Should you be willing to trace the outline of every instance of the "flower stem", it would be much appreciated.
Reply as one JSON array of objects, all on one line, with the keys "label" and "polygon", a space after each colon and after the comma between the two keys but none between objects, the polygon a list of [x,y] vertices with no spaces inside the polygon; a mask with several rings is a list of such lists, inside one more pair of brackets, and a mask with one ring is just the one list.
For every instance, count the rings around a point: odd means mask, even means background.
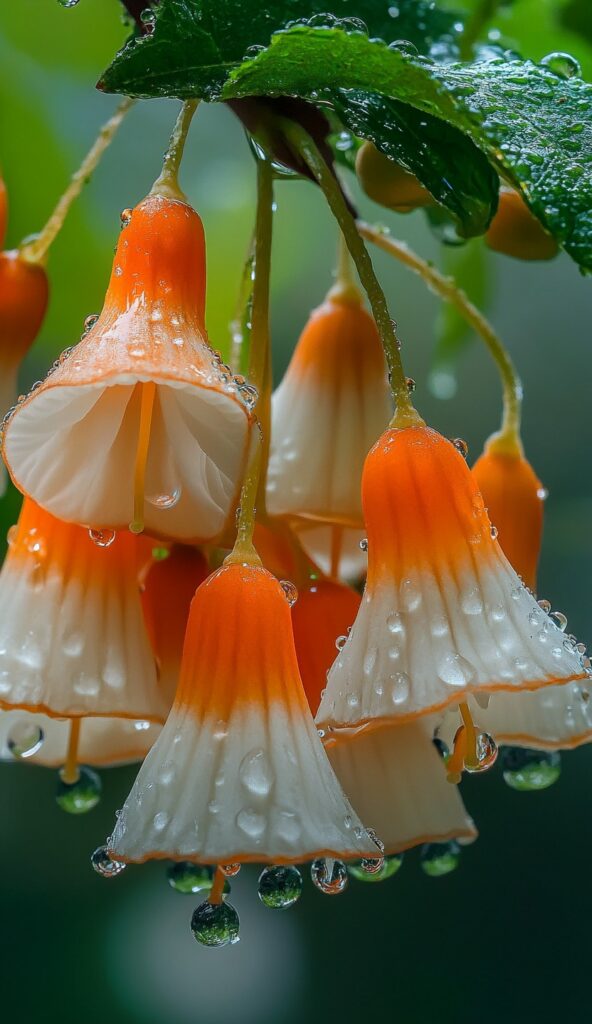
[{"label": "flower stem", "polygon": [[229,362],[233,373],[240,374],[243,363],[243,349],[245,345],[245,336],[250,339],[250,309],[252,302],[252,287],[255,252],[255,240],[254,235],[250,241],[246,259],[242,271],[234,317],[230,323],[231,343],[231,350]]},{"label": "flower stem", "polygon": [[255,522],[256,501],[264,501],[265,473],[269,448],[271,392],[270,338],[269,327],[269,303],[273,210],[273,171],[270,161],[260,158],[257,162],[257,212],[256,216],[252,319],[248,374],[249,382],[257,388],[259,395],[256,410],[260,434],[256,448],[252,456],[242,488],[236,541],[233,550],[225,561],[255,564],[261,564],[252,541]]},{"label": "flower stem", "polygon": [[310,169],[324,193],[328,203],[342,231],[362,284],[366,292],[382,342],[388,366],[391,386],[396,408],[391,425],[398,428],[421,425],[423,421],[415,409],[411,400],[400,354],[400,346],[394,323],[390,317],[384,293],[375,274],[371,259],[359,231],[355,220],[348,207],[338,182],[313,140],[304,128],[294,122],[284,121],[284,130],[287,138]]},{"label": "flower stem", "polygon": [[49,249],[60,231],[71,207],[97,167],[105,151],[111,143],[125,116],[136,100],[125,98],[119,105],[113,115],[101,129],[95,141],[78,169],[73,175],[67,188],[59,200],[53,212],[43,229],[29,241],[22,242],[19,248],[21,258],[31,263],[44,264]]},{"label": "flower stem", "polygon": [[328,298],[338,302],[361,304],[362,298],[354,277],[351,256],[343,232],[339,230],[338,254],[335,275],[335,282],[328,294]]},{"label": "flower stem", "polygon": [[179,185],[178,179],[179,171],[191,122],[200,100],[195,99],[184,102],[175,124],[164,159],[162,169],[151,190],[151,194],[155,194],[186,202],[186,197]]},{"label": "flower stem", "polygon": [[484,341],[499,371],[503,392],[503,412],[501,429],[489,443],[489,447],[508,454],[522,455],[522,446],[520,438],[521,410],[523,393],[521,381],[511,358],[501,340],[489,322],[452,278],[445,276],[415,253],[405,244],[394,239],[383,231],[359,220],[358,227],[360,234],[419,275],[435,294],[454,305],[459,313]]}]

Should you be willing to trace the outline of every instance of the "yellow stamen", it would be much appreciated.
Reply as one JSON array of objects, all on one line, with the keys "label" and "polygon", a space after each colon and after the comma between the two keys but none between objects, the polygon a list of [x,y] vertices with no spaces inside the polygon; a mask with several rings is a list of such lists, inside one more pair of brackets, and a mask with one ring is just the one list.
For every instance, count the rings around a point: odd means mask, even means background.
[{"label": "yellow stamen", "polygon": [[478,767],[479,763],[477,752],[477,734],[473,720],[470,711],[466,702],[460,702],[459,707],[460,712],[466,731],[466,750],[464,762],[466,767],[473,768]]},{"label": "yellow stamen", "polygon": [[225,881],[225,876],[220,867],[218,866],[215,873],[212,887],[208,899],[211,904],[218,905],[222,903],[223,893]]},{"label": "yellow stamen", "polygon": [[137,385],[141,390],[140,420],[134,474],[134,503],[133,520],[129,525],[129,530],[135,534],[143,533],[144,525],[145,479],[151,427],[156,388],[155,382],[148,382]]},{"label": "yellow stamen", "polygon": [[339,574],[339,567],[341,558],[343,537],[343,527],[339,526],[333,526],[331,532],[330,574],[333,579],[337,579]]},{"label": "yellow stamen", "polygon": [[453,751],[449,757],[446,764],[447,776],[447,781],[453,784],[460,783],[464,766],[467,747],[467,737],[465,725],[459,727],[455,735]]},{"label": "yellow stamen", "polygon": [[61,775],[63,782],[69,785],[76,783],[80,776],[78,765],[78,750],[81,722],[80,718],[73,718],[70,723],[70,729],[68,747],[66,759]]}]

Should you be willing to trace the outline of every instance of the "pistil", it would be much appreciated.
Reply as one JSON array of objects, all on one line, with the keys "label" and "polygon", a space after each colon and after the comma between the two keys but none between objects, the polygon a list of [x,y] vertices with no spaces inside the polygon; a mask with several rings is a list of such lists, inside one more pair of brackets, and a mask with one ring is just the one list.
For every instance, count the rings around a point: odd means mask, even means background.
[{"label": "pistil", "polygon": [[72,785],[77,782],[80,776],[78,765],[78,750],[81,721],[78,717],[71,720],[68,747],[65,763],[61,773],[62,781],[68,785]]},{"label": "pistil", "polygon": [[151,428],[156,388],[155,382],[147,382],[136,385],[141,391],[140,417],[134,474],[134,500],[133,519],[129,526],[130,531],[136,535],[144,531],[144,524],[145,480]]}]

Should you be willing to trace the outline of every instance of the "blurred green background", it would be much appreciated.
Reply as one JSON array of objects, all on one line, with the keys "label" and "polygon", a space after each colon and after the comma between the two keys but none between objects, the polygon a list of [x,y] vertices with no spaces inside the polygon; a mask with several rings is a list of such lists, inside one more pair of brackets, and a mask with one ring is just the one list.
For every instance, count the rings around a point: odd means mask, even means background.
[{"label": "blurred green background", "polygon": [[[90,870],[89,854],[105,837],[133,779],[133,769],[104,772],[104,803],[86,818],[68,818],[54,804],[55,773],[30,766],[0,766],[0,1002],[3,1019],[55,1024],[286,1024],[385,1019],[405,1023],[471,1024],[490,1019],[511,1022],[588,1021],[591,894],[587,884],[592,836],[589,751],[585,748],[565,756],[562,779],[548,792],[521,795],[506,788],[498,771],[462,784],[465,798],[482,831],[477,845],[464,850],[460,870],[444,879],[425,878],[412,852],[397,877],[381,886],[353,884],[342,898],[328,899],[309,886],[294,911],[274,914],[257,903],[255,871],[245,869],[233,887],[243,926],[240,946],[216,952],[197,947],[188,928],[195,900],[172,892],[159,865],[130,869],[116,882],[105,882]],[[489,314],[514,354],[526,387],[524,438],[529,456],[550,492],[539,592],[565,613],[579,638],[591,642],[592,490],[588,469],[592,432],[590,409],[590,286],[565,256],[550,264],[528,265],[489,255]],[[125,35],[116,0],[84,0],[68,11],[53,0],[5,0],[0,6],[0,159],[10,192],[9,245],[39,227],[115,101],[94,91],[94,82]],[[77,341],[86,314],[100,309],[119,226],[119,211],[141,199],[157,174],[177,104],[157,101],[137,106],[50,253],[51,307],[41,338],[23,370],[23,387],[40,377],[59,350]],[[209,330],[215,346],[224,347],[253,214],[254,172],[241,129],[226,109],[203,107],[195,121],[183,170],[183,184],[206,223],[209,251]],[[467,438],[473,458],[500,418],[499,387],[487,355],[474,343],[462,361],[456,395],[446,403],[430,395],[427,382],[439,305],[408,272],[380,257],[376,261],[404,342],[407,370],[418,382],[417,401],[422,414],[447,435]],[[307,315],[329,286],[336,234],[316,188],[304,182],[279,185],[273,280],[273,334],[278,376]],[[571,48],[592,71],[588,46],[553,23],[553,12],[566,4],[523,0],[504,14],[509,35],[537,59],[550,49]],[[419,216],[389,218],[399,235],[441,265],[443,253]],[[2,534],[15,519],[19,498],[11,492],[0,505]],[[366,216],[389,219],[361,197]]]}]

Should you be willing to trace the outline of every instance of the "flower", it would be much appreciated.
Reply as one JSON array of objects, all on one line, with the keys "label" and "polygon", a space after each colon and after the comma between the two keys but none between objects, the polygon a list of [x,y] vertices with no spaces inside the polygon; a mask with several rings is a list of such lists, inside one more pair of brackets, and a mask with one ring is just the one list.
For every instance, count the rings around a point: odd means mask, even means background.
[{"label": "flower", "polygon": [[352,589],[336,581],[320,578],[309,579],[306,587],[300,587],[298,599],[292,607],[292,623],[299,670],[312,714],[316,714],[321,698],[321,691],[325,687],[327,673],[335,658],[336,647],[344,643],[348,632],[356,616],[360,602],[360,596]]},{"label": "flower", "polygon": [[[65,763],[70,739],[70,723],[66,720],[59,720],[45,715],[16,710],[0,712],[0,759],[7,761],[21,760],[46,767],[59,767]],[[77,753],[80,763],[98,768],[129,763],[143,759],[160,732],[160,725],[146,721],[104,717],[95,717],[82,719],[78,742]]]},{"label": "flower", "polygon": [[221,864],[250,861],[277,863],[299,862],[319,857],[356,858],[378,852],[375,844],[362,828],[334,777],[309,711],[298,671],[291,626],[289,601],[277,580],[262,568],[228,562],[199,587],[191,606],[178,691],[167,723],[143,765],[114,828],[109,853],[118,861],[142,861],[157,857]]},{"label": "flower", "polygon": [[144,618],[158,666],[159,688],[166,694],[168,706],[172,703],[179,675],[185,631],[191,602],[196,589],[206,578],[209,572],[207,560],[201,550],[182,545],[173,545],[170,552],[162,551],[167,556],[151,562],[145,577],[141,596]]},{"label": "flower", "polygon": [[448,785],[444,764],[432,741],[433,723],[430,719],[374,728],[363,727],[357,730],[337,730],[326,735],[325,746],[334,771],[357,813],[379,835],[387,856],[424,843],[441,843],[456,839],[471,841],[477,837],[477,830],[466,810],[456,787]]},{"label": "flower", "polygon": [[188,540],[211,539],[221,532],[234,509],[248,448],[250,419],[248,390],[238,388],[207,342],[204,325],[205,257],[203,229],[199,217],[188,204],[152,193],[131,212],[124,212],[124,223],[102,312],[75,348],[63,357],[41,385],[20,404],[7,423],[4,436],[4,456],[16,486],[58,518],[98,528],[118,529],[131,524],[133,530]]},{"label": "flower", "polygon": [[267,504],[270,515],[287,517],[303,530],[303,544],[317,560],[319,544],[315,538],[311,551],[308,528],[328,524],[334,527],[332,562],[334,576],[339,566],[342,546],[354,530],[356,547],[363,524],[360,490],[361,473],[366,454],[390,418],[392,411],[384,357],[374,320],[364,309],[357,288],[336,286],[318,309],[313,312],[297,344],[286,374],[273,396],[271,443],[267,487]]},{"label": "flower", "polygon": [[473,693],[483,699],[499,689],[514,692],[586,678],[581,655],[523,586],[498,545],[474,479],[459,452],[437,432],[424,426],[387,430],[368,455],[363,476],[363,499],[368,537],[369,566],[365,595],[348,641],[333,665],[317,718],[319,726],[348,726],[393,719],[405,720],[460,703]]},{"label": "flower", "polygon": [[96,715],[162,722],[170,706],[157,681],[155,664],[143,620],[137,575],[144,556],[145,541],[125,532],[118,534],[94,533],[73,524],[64,524],[25,498],[17,526],[9,532],[9,550],[0,574],[0,707],[42,712],[51,716],[76,718]]},{"label": "flower", "polygon": [[537,566],[540,552],[543,524],[543,503],[546,497],[545,489],[521,451],[500,446],[495,436],[488,441],[483,453],[471,469],[483,498],[489,518],[497,530],[499,542],[507,558],[529,589],[535,590]]}]

